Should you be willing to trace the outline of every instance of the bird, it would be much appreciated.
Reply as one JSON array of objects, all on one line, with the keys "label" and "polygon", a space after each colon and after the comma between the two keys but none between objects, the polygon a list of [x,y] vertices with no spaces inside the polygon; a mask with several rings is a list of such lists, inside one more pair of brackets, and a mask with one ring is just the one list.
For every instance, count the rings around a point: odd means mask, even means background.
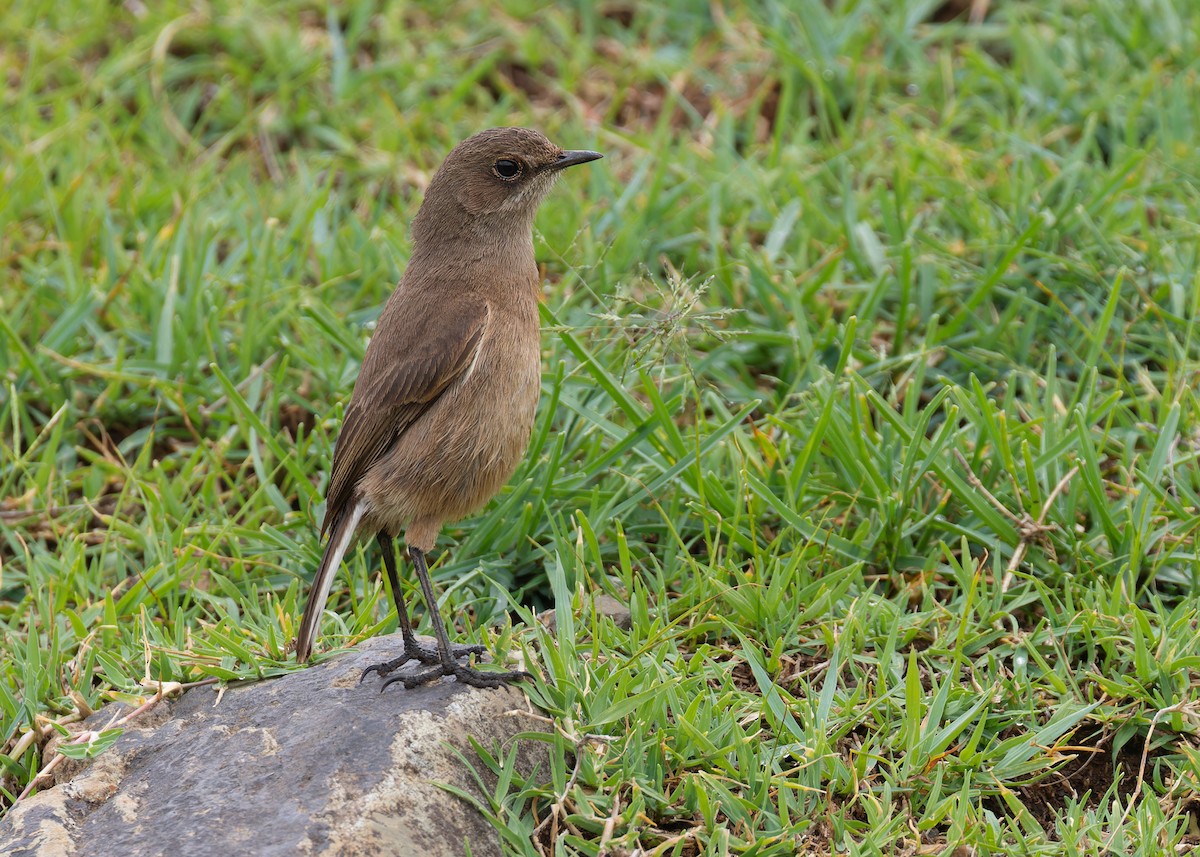
[{"label": "bird", "polygon": [[[565,169],[604,157],[590,150],[564,150],[534,129],[507,127],[480,131],[453,148],[433,176],[411,225],[412,251],[404,273],[384,307],[367,348],[337,437],[327,490],[321,536],[328,537],[299,626],[295,647],[298,663],[309,660],[334,577],[348,549],[372,538],[379,544],[404,643],[399,657],[365,668],[385,679],[380,690],[397,681],[410,689],[447,675],[470,686],[492,688],[530,677],[523,671],[482,671],[470,665],[470,656],[484,653],[483,646],[452,645],[437,605],[426,561],[444,524],[465,517],[486,504],[505,484],[527,451],[540,395],[541,367],[538,302],[539,276],[533,245],[533,220],[539,205]],[[401,591],[394,540],[402,535],[435,631],[436,648],[417,641]],[[414,659],[425,667],[414,672],[389,675]]]}]

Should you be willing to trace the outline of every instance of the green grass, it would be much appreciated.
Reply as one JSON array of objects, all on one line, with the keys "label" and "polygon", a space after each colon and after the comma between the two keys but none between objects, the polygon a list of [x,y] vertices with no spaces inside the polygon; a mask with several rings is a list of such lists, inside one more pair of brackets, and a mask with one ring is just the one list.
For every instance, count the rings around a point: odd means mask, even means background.
[{"label": "green grass", "polygon": [[[1200,11],[1184,0],[992,0],[983,24],[968,24],[964,2],[771,0],[741,12],[738,4],[456,4],[447,22],[441,4],[347,2],[336,15],[308,2],[12,4],[0,20],[0,532],[2,806],[7,807],[39,771],[51,726],[160,681],[270,677],[296,668],[286,651],[320,547],[316,530],[331,449],[371,324],[407,259],[407,228],[424,182],[454,142],[487,125],[537,125],[565,146],[605,150],[606,160],[566,177],[539,216],[536,248],[545,273],[544,394],[529,459],[492,506],[444,533],[434,572],[461,636],[526,650],[537,676],[528,693],[554,720],[549,767],[525,781],[511,769],[511,748],[484,748],[468,763],[502,773],[484,809],[517,855],[1161,854],[1200,849],[1200,401],[1200,98]],[[322,639],[335,648],[395,629],[373,551],[356,553],[338,580]],[[590,609],[602,591],[632,606],[629,632]],[[552,635],[534,615],[551,607],[558,620]]]}]

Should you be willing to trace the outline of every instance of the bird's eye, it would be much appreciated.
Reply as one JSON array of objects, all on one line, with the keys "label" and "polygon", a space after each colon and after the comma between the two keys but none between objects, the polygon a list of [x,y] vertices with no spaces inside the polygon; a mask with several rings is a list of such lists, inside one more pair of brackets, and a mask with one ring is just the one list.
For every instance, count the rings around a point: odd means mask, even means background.
[{"label": "bird's eye", "polygon": [[499,159],[494,163],[493,168],[496,175],[503,179],[510,180],[515,178],[521,174],[522,168],[520,163],[511,159]]}]

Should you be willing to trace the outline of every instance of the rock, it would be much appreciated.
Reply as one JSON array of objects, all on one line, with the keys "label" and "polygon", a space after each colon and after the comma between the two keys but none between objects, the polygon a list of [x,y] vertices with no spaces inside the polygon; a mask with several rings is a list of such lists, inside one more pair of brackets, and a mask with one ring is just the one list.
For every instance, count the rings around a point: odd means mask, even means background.
[{"label": "rock", "polygon": [[619,629],[628,631],[631,627],[631,612],[628,605],[607,594],[600,594],[594,601],[597,613],[611,619]]},{"label": "rock", "polygon": [[[628,606],[621,601],[607,594],[602,593],[594,596],[591,604],[584,607],[584,616],[593,606],[597,615],[606,617],[613,621],[617,627],[623,630],[629,630],[631,626],[631,612]],[[537,617],[546,628],[552,632],[556,631],[557,622],[555,612],[552,608],[544,612]]]},{"label": "rock", "polygon": [[[499,743],[508,752],[517,733],[547,728],[528,713],[529,705],[520,689],[478,690],[447,679],[410,691],[395,683],[381,694],[376,675],[358,685],[361,669],[399,653],[400,637],[372,638],[350,653],[288,676],[225,689],[195,688],[131,721],[113,747],[92,761],[63,765],[57,784],[26,799],[0,821],[0,854],[20,857],[55,857],[123,855],[326,855],[340,857],[400,855],[464,855],[467,841],[473,855],[501,855],[499,837],[474,807],[436,785],[451,784],[482,798],[472,773],[443,742],[451,743],[482,772],[468,735],[493,752]],[[546,770],[545,748],[540,742],[522,741],[517,771]],[[101,729],[128,709],[112,705],[89,718],[80,728]]]}]

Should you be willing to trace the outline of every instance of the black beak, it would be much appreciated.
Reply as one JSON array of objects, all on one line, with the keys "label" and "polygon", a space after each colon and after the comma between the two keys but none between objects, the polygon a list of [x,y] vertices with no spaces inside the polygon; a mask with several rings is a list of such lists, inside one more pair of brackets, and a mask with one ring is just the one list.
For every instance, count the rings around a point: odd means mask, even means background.
[{"label": "black beak", "polygon": [[602,154],[594,151],[580,150],[572,150],[570,151],[564,151],[557,160],[548,165],[547,169],[551,171],[557,171],[569,167],[593,161],[602,158]]}]

